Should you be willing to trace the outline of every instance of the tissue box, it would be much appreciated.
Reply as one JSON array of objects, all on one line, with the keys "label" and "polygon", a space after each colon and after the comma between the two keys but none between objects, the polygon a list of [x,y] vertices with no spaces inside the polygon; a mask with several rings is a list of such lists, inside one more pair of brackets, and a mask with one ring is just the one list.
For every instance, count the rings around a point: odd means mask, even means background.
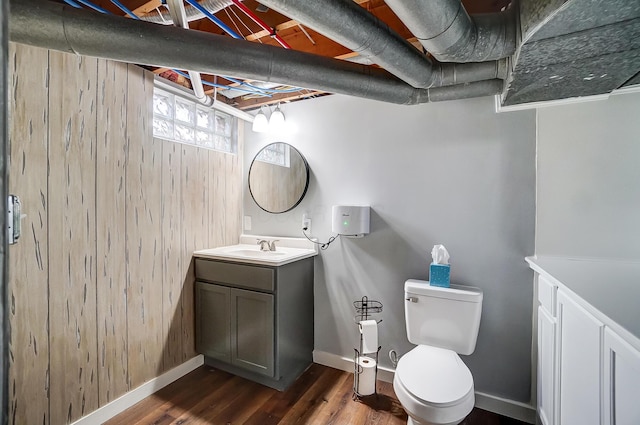
[{"label": "tissue box", "polygon": [[443,287],[450,287],[450,265],[446,264],[436,264],[432,263],[430,266],[430,274],[429,281],[430,285],[434,286]]}]

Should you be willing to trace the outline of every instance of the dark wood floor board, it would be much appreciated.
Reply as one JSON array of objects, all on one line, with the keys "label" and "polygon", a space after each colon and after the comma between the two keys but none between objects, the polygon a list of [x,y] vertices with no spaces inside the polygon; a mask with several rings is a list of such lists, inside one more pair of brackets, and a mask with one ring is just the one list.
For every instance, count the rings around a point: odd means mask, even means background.
[{"label": "dark wood floor board", "polygon": [[207,390],[203,389],[202,393],[198,396],[198,401],[188,409],[179,409],[179,414],[176,415],[176,423],[183,424],[195,424],[202,423],[201,418],[213,417],[221,412],[229,406],[242,392],[243,388],[246,388],[249,382],[239,377],[233,377],[222,385]]},{"label": "dark wood floor board", "polygon": [[[201,367],[108,421],[107,425],[322,425],[406,425],[407,416],[396,397],[391,383],[378,382],[376,395],[352,400],[353,374],[319,365],[313,364],[287,391],[281,392],[206,366]],[[522,422],[476,408],[460,425],[527,425]]]},{"label": "dark wood floor board", "polygon": [[286,413],[282,418],[278,425],[298,425],[302,424],[313,423],[313,418],[315,414],[321,411],[325,408],[328,401],[332,399],[341,386],[348,373],[333,369],[329,369],[320,375],[318,379]]},{"label": "dark wood floor board", "polygon": [[105,423],[105,425],[126,425],[138,423],[142,424],[155,423],[164,417],[174,417],[177,411],[181,413],[188,410],[200,400],[199,395],[205,393],[210,393],[210,388],[214,388],[231,379],[234,376],[223,372],[206,368],[198,368],[167,387],[163,388]]},{"label": "dark wood floor board", "polygon": [[298,380],[285,392],[277,392],[266,402],[264,406],[247,420],[244,425],[275,425],[279,424],[283,416],[309,389],[313,384],[324,373],[326,368],[316,364],[312,364]]},{"label": "dark wood floor board", "polygon": [[[256,383],[252,383],[253,385],[244,386],[235,399],[230,403],[222,411],[216,412],[214,410],[208,411],[199,418],[197,422],[193,422],[194,425],[217,425],[244,424],[251,415],[261,407],[276,390],[264,386]],[[193,424],[189,420],[183,424]],[[215,404],[216,400],[211,401]]]}]

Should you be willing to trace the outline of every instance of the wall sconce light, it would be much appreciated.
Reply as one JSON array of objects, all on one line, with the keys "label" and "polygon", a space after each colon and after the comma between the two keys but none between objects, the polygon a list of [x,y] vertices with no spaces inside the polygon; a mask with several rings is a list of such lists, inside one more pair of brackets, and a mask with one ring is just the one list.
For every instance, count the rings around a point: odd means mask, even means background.
[{"label": "wall sconce light", "polygon": [[258,133],[266,132],[269,128],[269,123],[266,116],[262,110],[262,106],[258,113],[254,118],[252,129],[255,132],[260,132]]},{"label": "wall sconce light", "polygon": [[280,131],[284,127],[285,121],[285,117],[278,104],[274,111],[271,115],[269,120],[269,124],[270,130],[275,131]]},{"label": "wall sconce light", "polygon": [[270,131],[281,131],[285,124],[285,117],[278,104],[275,109],[270,115],[268,120],[266,115],[261,108],[257,115],[255,116],[253,121],[252,130],[260,133]]}]

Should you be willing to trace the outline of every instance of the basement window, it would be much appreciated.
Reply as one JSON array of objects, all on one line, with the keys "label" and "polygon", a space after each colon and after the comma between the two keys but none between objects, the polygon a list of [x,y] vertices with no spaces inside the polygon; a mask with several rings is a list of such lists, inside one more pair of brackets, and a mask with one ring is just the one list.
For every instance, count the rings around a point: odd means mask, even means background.
[{"label": "basement window", "polygon": [[256,160],[267,163],[289,168],[290,166],[290,152],[289,145],[285,143],[272,143],[261,150],[257,156],[256,155]]},{"label": "basement window", "polygon": [[236,118],[228,114],[201,105],[189,99],[174,94],[156,87],[153,96],[153,136],[159,138],[180,143],[188,144],[235,154],[237,150]]}]

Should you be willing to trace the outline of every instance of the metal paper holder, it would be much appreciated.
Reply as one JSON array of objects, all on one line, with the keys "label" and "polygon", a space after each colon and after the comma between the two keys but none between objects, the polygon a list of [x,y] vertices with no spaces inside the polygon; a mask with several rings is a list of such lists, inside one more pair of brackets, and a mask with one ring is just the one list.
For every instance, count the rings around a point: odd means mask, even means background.
[{"label": "metal paper holder", "polygon": [[[354,379],[352,400],[357,400],[363,397],[367,397],[373,395],[377,395],[377,385],[374,385],[374,393],[366,396],[361,395],[359,392],[359,378],[363,371],[362,367],[359,364],[361,357],[368,357],[375,361],[375,365],[374,382],[377,383],[378,363],[378,359],[381,346],[378,346],[377,351],[371,355],[361,354],[363,350],[363,335],[361,331],[360,334],[359,349],[354,348]],[[363,296],[362,299],[353,303],[357,313],[354,319],[360,329],[360,321],[369,320],[371,314],[382,312],[382,304],[378,301],[372,300],[368,300],[368,297]],[[378,324],[382,322],[382,319],[376,321]]]}]

